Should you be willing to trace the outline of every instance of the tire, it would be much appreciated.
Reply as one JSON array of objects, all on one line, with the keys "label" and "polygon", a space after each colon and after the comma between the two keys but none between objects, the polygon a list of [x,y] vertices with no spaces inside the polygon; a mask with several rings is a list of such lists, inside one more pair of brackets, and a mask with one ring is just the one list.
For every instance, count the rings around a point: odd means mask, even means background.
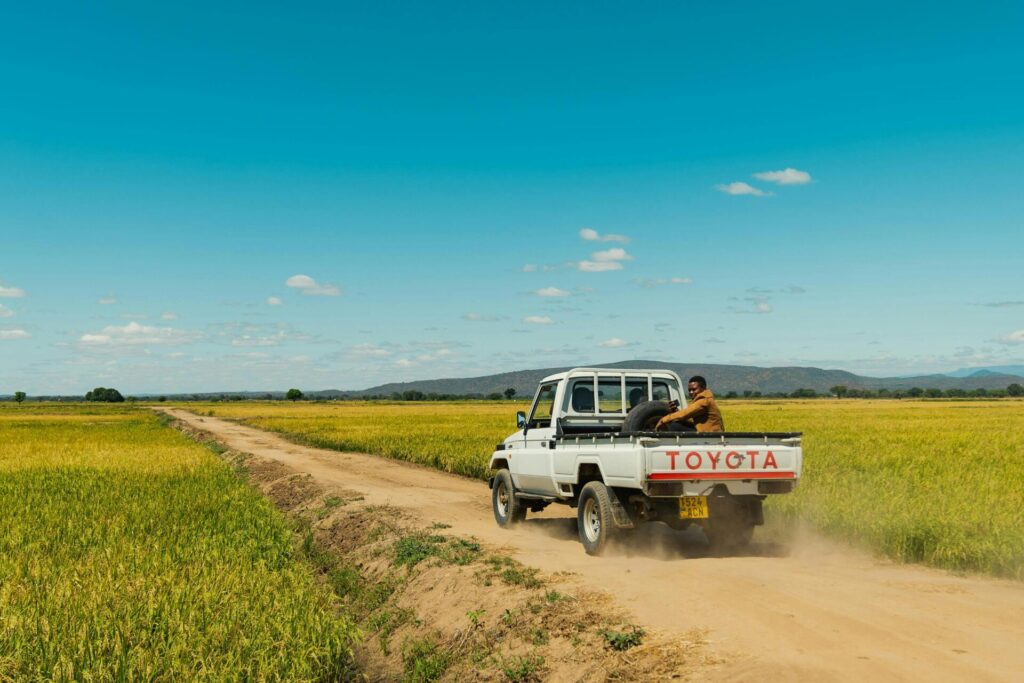
[{"label": "tire", "polygon": [[730,553],[745,549],[750,544],[755,526],[755,521],[748,507],[737,500],[729,500],[727,504],[720,504],[711,513],[704,527],[705,534],[708,540],[710,550],[715,554]]},{"label": "tire", "polygon": [[523,521],[526,515],[526,508],[522,506],[521,501],[516,497],[510,471],[502,468],[494,479],[492,490],[492,508],[498,527],[507,528]]},{"label": "tire", "polygon": [[[621,430],[622,434],[628,434],[644,432],[653,432],[658,421],[672,412],[668,401],[645,401],[635,406],[627,413]],[[693,427],[676,422],[668,424],[665,431],[678,432],[695,431]]]},{"label": "tire", "polygon": [[586,552],[590,555],[597,556],[603,553],[609,540],[615,533],[617,529],[613,517],[609,491],[603,483],[598,481],[591,481],[584,486],[580,494],[578,504],[578,530],[580,539]]}]

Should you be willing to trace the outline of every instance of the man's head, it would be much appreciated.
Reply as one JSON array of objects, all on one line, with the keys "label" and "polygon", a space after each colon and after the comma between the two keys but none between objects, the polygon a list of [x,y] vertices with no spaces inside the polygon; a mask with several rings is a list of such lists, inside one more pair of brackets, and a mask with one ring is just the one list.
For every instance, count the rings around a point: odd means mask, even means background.
[{"label": "man's head", "polygon": [[707,382],[703,376],[692,376],[688,382],[688,391],[691,398],[707,388]]}]

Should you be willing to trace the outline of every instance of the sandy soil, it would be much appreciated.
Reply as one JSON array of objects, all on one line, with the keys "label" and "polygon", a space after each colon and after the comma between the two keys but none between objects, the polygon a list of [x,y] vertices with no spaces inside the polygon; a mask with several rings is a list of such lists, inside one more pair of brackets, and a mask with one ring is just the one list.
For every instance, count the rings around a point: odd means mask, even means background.
[{"label": "sandy soil", "polygon": [[297,445],[269,432],[168,407],[162,411],[211,434],[233,449],[276,460],[325,484],[359,492],[369,504],[391,505],[430,521],[450,524],[452,533],[476,538],[546,572],[572,572],[583,588],[607,591],[643,626],[685,634],[701,628],[721,664],[702,676],[705,680],[814,681],[1016,681],[1024,679],[1024,584],[977,577],[962,577],[932,569],[888,563],[808,533],[783,547],[756,542],[743,557],[708,557],[701,532],[675,532],[662,525],[644,526],[601,558],[588,557],[576,538],[574,510],[554,505],[513,530],[503,530],[494,525],[486,483],[369,455],[331,451]]}]

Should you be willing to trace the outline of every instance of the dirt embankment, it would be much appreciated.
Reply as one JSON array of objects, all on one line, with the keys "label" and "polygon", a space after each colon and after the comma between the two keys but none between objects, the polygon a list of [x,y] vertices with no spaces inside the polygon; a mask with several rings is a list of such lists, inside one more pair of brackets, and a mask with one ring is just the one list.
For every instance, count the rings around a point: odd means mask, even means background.
[{"label": "dirt embankment", "polygon": [[[536,616],[521,634],[492,632],[487,638],[509,638],[493,657],[498,664],[487,675],[470,658],[452,670],[452,677],[506,675],[499,662],[528,665],[535,648],[546,648],[544,679],[585,680],[624,676],[663,677],[642,668],[662,659],[660,671],[703,680],[819,680],[1019,681],[1024,661],[1024,585],[888,563],[808,533],[785,547],[756,542],[743,557],[709,557],[700,534],[674,532],[658,524],[641,528],[606,556],[592,559],[578,546],[573,511],[553,506],[512,531],[497,529],[491,516],[488,493],[483,483],[373,456],[308,448],[253,428],[176,409],[164,411],[267,466],[307,475],[318,488],[344,490],[362,499],[320,519],[313,535],[338,545],[372,577],[386,551],[373,549],[378,540],[347,528],[371,525],[382,508],[396,521],[398,538],[415,528],[437,536],[431,525],[443,526],[443,534],[470,540],[515,558],[526,572],[536,570],[549,583],[537,589],[481,577],[473,567],[433,559],[403,584],[400,606],[416,615],[390,636],[395,643],[429,624],[451,643],[465,637],[467,621],[476,629],[497,628],[507,608]],[[618,654],[601,634],[585,645],[561,627],[548,629],[548,643],[528,630],[548,624],[585,623],[604,617],[606,622],[591,628],[627,635],[632,624],[648,632],[641,646]],[[546,617],[529,602],[551,590],[572,596]],[[394,655],[386,655],[373,666],[397,666]],[[333,542],[325,523],[342,525]]]}]

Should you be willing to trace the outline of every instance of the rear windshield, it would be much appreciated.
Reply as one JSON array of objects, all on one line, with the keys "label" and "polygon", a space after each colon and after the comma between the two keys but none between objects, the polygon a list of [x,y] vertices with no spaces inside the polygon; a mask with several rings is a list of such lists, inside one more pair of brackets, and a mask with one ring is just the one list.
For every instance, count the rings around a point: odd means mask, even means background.
[{"label": "rear windshield", "polygon": [[622,413],[622,387],[621,378],[599,378],[598,383],[598,399],[599,411],[602,413]]}]

